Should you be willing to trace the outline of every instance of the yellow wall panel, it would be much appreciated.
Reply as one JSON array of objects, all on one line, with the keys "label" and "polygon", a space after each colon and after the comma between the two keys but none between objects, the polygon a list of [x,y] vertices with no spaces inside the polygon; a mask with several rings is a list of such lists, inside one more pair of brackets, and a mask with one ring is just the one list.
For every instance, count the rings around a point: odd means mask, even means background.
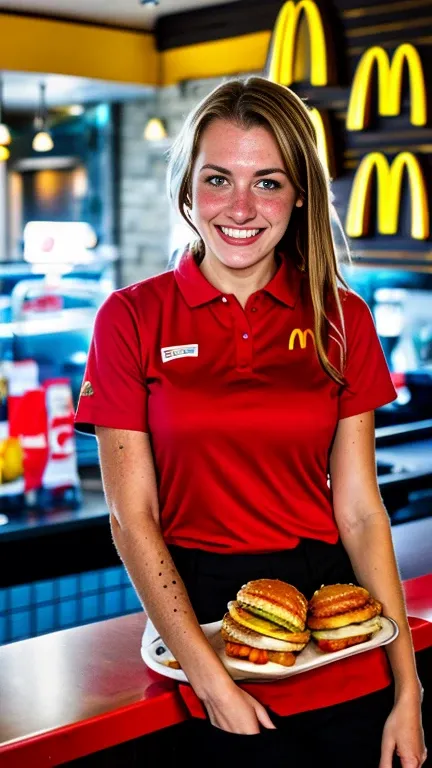
[{"label": "yellow wall panel", "polygon": [[262,70],[265,66],[271,34],[270,30],[225,39],[176,48],[162,52],[162,85],[171,85],[183,80],[206,78],[232,75]]},{"label": "yellow wall panel", "polygon": [[0,14],[0,69],[71,75],[137,84],[156,85],[158,78],[158,57],[153,36],[147,33],[142,33],[126,30],[119,30],[56,20]]}]

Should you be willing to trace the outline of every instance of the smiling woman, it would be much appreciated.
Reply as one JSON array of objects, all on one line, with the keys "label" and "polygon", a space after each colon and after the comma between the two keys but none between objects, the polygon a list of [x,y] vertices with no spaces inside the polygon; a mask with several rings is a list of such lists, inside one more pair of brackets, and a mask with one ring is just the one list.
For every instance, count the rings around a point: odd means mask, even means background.
[{"label": "smiling woman", "polygon": [[[155,630],[174,656],[209,715],[193,732],[194,758],[188,753],[189,765],[219,766],[223,756],[261,768],[265,760],[278,768],[290,761],[306,766],[331,765],[335,768],[390,768],[395,749],[418,768],[425,759],[420,712],[420,690],[387,516],[377,487],[374,448],[374,409],[395,399],[395,392],[369,309],[340,279],[331,231],[328,180],[318,156],[315,133],[306,105],[289,89],[256,77],[222,84],[191,112],[172,150],[168,176],[171,198],[197,236],[175,269],[115,292],[99,310],[85,376],[94,394],[80,399],[76,420],[82,431],[96,431],[114,541],[149,617],[144,644]],[[344,679],[344,667],[323,708],[292,716],[290,682],[261,683],[250,690],[234,683],[199,625],[221,621],[231,600],[246,582],[275,579],[294,586],[307,601],[324,584],[361,584],[399,626],[399,634],[388,650],[395,686],[382,647],[365,654],[361,679]]]},{"label": "smiling woman", "polygon": [[[205,251],[208,256],[201,267],[207,277],[219,275],[224,290],[223,275],[233,266],[242,271],[236,273],[236,293],[241,304],[250,294],[248,276],[257,269],[259,288],[266,284],[275,270],[275,247],[290,253],[298,269],[308,272],[314,312],[316,348],[321,363],[330,376],[341,383],[346,347],[343,315],[337,285],[345,285],[338,268],[330,223],[330,205],[327,177],[318,155],[315,131],[307,109],[299,97],[287,88],[261,78],[249,78],[249,91],[241,81],[232,81],[217,89],[190,114],[172,148],[168,176],[168,185],[172,201],[199,237],[193,248],[200,259]],[[330,323],[339,346],[339,361],[335,366],[327,355],[324,342],[326,315],[324,296],[330,297],[334,307],[334,319]],[[253,229],[254,234],[244,238]]]},{"label": "smiling woman", "polygon": [[[194,202],[190,218],[200,233],[206,248],[208,269],[230,268],[235,265],[243,270],[242,277],[246,296],[247,290],[245,271],[263,262],[262,286],[267,283],[275,270],[274,251],[285,233],[294,205],[301,207],[303,202],[288,179],[284,162],[277,144],[269,130],[261,126],[255,126],[246,131],[238,125],[218,119],[211,123],[203,134],[192,178],[192,195]],[[228,168],[216,165],[214,160],[222,156]],[[224,248],[223,243],[237,248]]]}]

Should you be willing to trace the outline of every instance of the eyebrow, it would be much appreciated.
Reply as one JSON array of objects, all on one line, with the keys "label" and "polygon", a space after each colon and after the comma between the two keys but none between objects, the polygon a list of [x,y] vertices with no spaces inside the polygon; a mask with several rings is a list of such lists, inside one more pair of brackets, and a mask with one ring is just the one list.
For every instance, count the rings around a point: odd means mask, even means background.
[{"label": "eyebrow", "polygon": [[[268,168],[259,170],[254,173],[254,177],[267,176],[276,173],[281,173],[287,176],[286,171],[277,167],[272,168]],[[229,170],[220,166],[211,164],[205,164],[201,169],[201,171],[207,169],[214,170],[225,175],[231,176],[233,174]]]}]

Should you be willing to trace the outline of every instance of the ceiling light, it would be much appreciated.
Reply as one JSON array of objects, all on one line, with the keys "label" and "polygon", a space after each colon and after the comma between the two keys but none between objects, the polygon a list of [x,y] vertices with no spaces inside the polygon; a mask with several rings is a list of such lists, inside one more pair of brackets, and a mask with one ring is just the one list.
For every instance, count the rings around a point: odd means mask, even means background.
[{"label": "ceiling light", "polygon": [[67,108],[67,110],[68,114],[72,116],[79,116],[83,114],[85,110],[83,106],[81,105],[72,105]]},{"label": "ceiling light", "polygon": [[0,78],[0,145],[5,145],[10,144],[11,140],[10,132],[8,126],[4,123],[2,118],[3,106],[3,80],[4,79]]},{"label": "ceiling light", "polygon": [[149,119],[145,128],[143,135],[144,139],[151,141],[159,141],[165,139],[167,136],[167,132],[164,124],[162,120],[154,117]]},{"label": "ceiling light", "polygon": [[0,145],[6,145],[11,143],[11,137],[9,129],[7,125],[3,123],[0,123]]},{"label": "ceiling light", "polygon": [[54,143],[52,138],[49,132],[43,131],[39,131],[34,137],[32,143],[32,147],[34,151],[41,152],[47,152],[53,149]]},{"label": "ceiling light", "polygon": [[34,121],[34,127],[37,132],[32,141],[32,147],[34,151],[41,152],[47,152],[53,149],[54,143],[52,138],[47,128],[47,111],[45,103],[45,83],[40,83],[40,100],[38,113],[36,115]]}]

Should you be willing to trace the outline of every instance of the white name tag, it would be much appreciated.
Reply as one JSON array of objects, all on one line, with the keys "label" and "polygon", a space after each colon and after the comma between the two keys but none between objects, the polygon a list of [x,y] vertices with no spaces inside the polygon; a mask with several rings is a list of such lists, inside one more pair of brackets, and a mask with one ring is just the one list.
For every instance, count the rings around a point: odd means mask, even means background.
[{"label": "white name tag", "polygon": [[198,357],[198,344],[189,344],[191,345],[173,346],[169,347],[161,348],[161,352],[162,362],[165,363],[177,358],[182,357]]}]

